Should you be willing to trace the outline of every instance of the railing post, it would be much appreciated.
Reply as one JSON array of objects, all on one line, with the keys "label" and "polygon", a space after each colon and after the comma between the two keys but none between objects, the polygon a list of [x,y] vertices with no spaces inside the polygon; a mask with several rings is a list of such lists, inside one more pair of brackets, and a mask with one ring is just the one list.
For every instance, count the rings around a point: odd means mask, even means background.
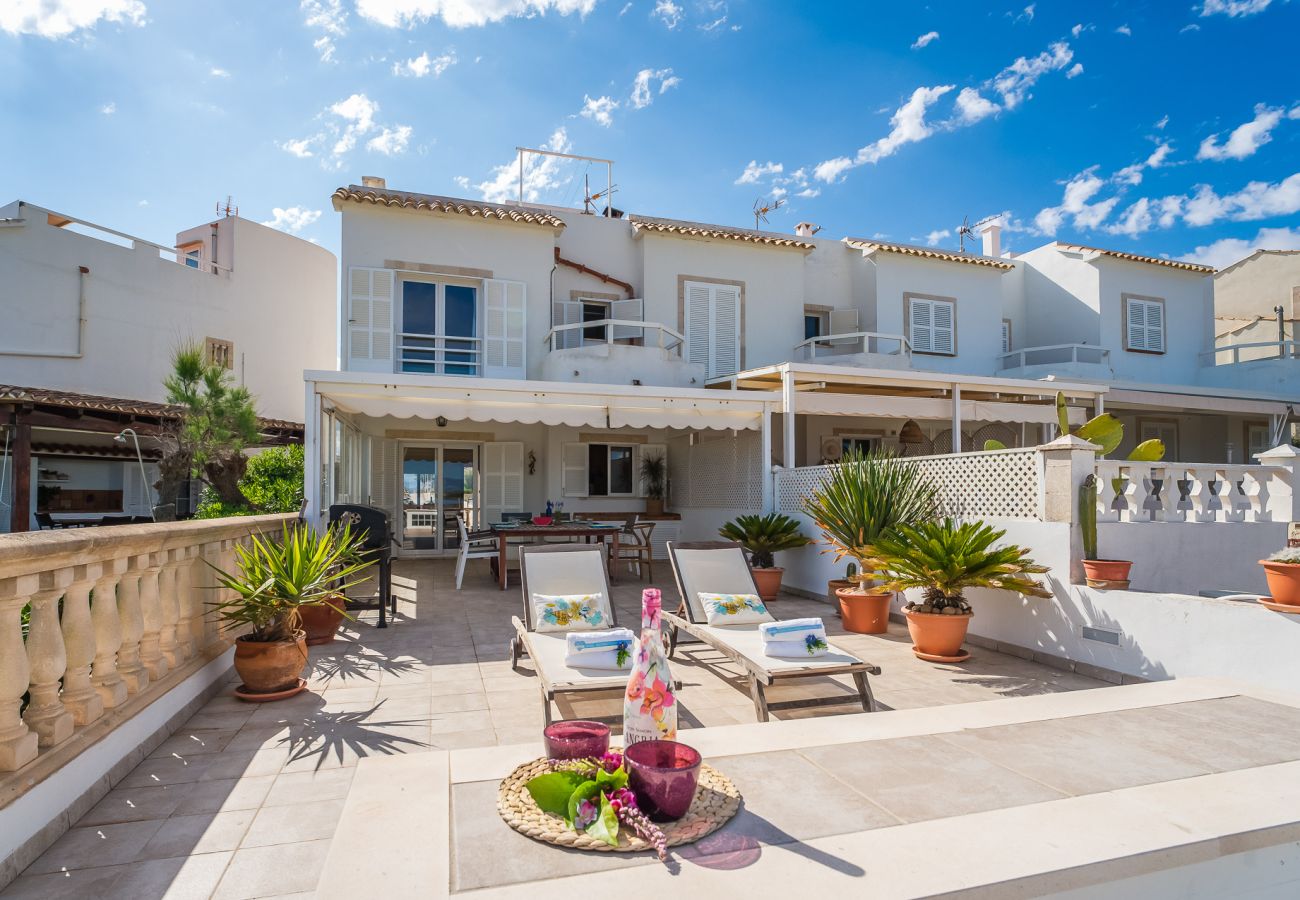
[{"label": "railing post", "polygon": [[149,684],[149,676],[141,661],[141,642],[144,626],[140,592],[141,570],[139,563],[143,557],[134,557],[127,560],[128,567],[121,577],[118,588],[118,604],[122,633],[122,644],[118,654],[118,670],[130,694],[137,694]]},{"label": "railing post", "polygon": [[1284,444],[1255,455],[1260,464],[1273,470],[1266,488],[1267,514],[1272,521],[1295,522],[1300,520],[1300,482],[1297,477],[1300,472],[1300,450],[1291,444]]},{"label": "railing post", "polygon": [[65,707],[60,696],[60,682],[65,672],[67,661],[58,615],[58,602],[72,581],[72,572],[69,568],[40,573],[38,591],[32,595],[30,627],[26,647],[30,671],[30,699],[22,718],[38,736],[40,746],[47,747],[60,743],[72,735],[74,728],[73,716]]},{"label": "railing post", "polygon": [[1079,520],[1079,490],[1086,478],[1095,472],[1098,447],[1076,436],[1068,434],[1038,448],[1042,458],[1041,517],[1043,521],[1067,523],[1069,535],[1070,582],[1082,583],[1084,579],[1082,533],[1076,526]]},{"label": "railing post", "polygon": [[93,662],[93,672],[92,681],[102,700],[105,708],[113,708],[125,702],[129,691],[117,668],[117,655],[123,640],[121,623],[118,609],[117,586],[127,564],[127,559],[111,559],[103,561],[100,577],[95,583],[91,606],[91,614],[96,650]]},{"label": "railing post", "polygon": [[178,650],[184,658],[193,658],[197,645],[192,629],[192,611],[190,606],[192,591],[192,561],[190,547],[181,547],[172,551],[173,556],[177,561],[174,574],[177,611],[176,640]]},{"label": "railing post", "polygon": [[98,719],[104,713],[103,699],[91,683],[91,666],[96,652],[96,640],[91,618],[90,601],[91,586],[101,575],[102,568],[98,563],[75,567],[72,581],[65,593],[61,624],[67,661],[67,667],[64,677],[63,703],[73,716],[75,725],[83,726]]},{"label": "railing post", "polygon": [[179,616],[176,592],[176,573],[175,550],[162,552],[162,564],[158,580],[158,592],[161,615],[161,627],[159,635],[160,650],[170,670],[176,670],[184,660],[184,655],[177,643],[176,633]]},{"label": "railing post", "polygon": [[0,580],[0,771],[15,771],[35,759],[38,751],[38,736],[20,716],[21,700],[29,687],[30,671],[28,656],[24,649],[21,626],[21,611],[39,585],[39,577],[35,574]]},{"label": "railing post", "polygon": [[188,618],[188,635],[191,657],[199,655],[207,646],[208,640],[205,628],[205,593],[203,589],[205,574],[202,570],[197,547],[189,547],[184,549],[185,561],[181,569],[181,615]]},{"label": "railing post", "polygon": [[162,611],[159,590],[159,575],[161,563],[166,554],[162,552],[155,552],[138,557],[142,572],[140,583],[140,593],[143,627],[141,642],[141,661],[151,681],[158,681],[169,672],[169,665],[161,650]]}]

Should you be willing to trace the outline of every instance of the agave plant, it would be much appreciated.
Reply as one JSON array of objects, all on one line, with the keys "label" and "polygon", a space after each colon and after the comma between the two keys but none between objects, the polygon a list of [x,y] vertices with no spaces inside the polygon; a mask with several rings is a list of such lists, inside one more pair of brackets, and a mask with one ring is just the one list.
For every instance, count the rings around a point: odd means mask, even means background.
[{"label": "agave plant", "polygon": [[1049,571],[1046,567],[1034,563],[1024,548],[1014,545],[994,546],[1006,533],[978,521],[959,523],[947,518],[940,521],[898,526],[894,534],[879,539],[875,545],[876,556],[867,562],[887,577],[886,590],[895,591],[917,588],[924,592],[922,603],[909,603],[907,609],[925,612],[943,612],[951,607],[955,614],[969,613],[971,609],[964,592],[972,587],[1008,590],[1035,597],[1050,597],[1051,593],[1031,576]]},{"label": "agave plant", "polygon": [[[1097,457],[1104,457],[1115,451],[1124,438],[1124,425],[1119,419],[1108,413],[1101,414],[1072,430],[1069,422],[1067,402],[1063,393],[1058,391],[1055,401],[1060,434],[1071,434],[1098,446]],[[1127,456],[1127,460],[1137,462],[1158,462],[1162,460],[1166,451],[1164,443],[1156,438],[1139,443]],[[1008,449],[1002,442],[991,439],[985,442],[983,449],[987,451]]]},{"label": "agave plant", "polygon": [[779,551],[800,548],[812,542],[800,532],[800,522],[790,517],[776,512],[763,515],[742,515],[720,528],[719,533],[724,538],[738,542],[750,553],[752,567],[757,568],[772,568],[774,564],[774,554]]},{"label": "agave plant", "polygon": [[212,565],[219,586],[233,592],[234,597],[211,603],[228,630],[250,627],[246,640],[265,642],[294,640],[301,627],[300,608],[315,604],[360,582],[357,574],[370,565],[359,553],[363,534],[353,534],[349,527],[333,528],[319,534],[303,522],[286,524],[280,538],[252,535],[249,545],[237,545],[235,572],[228,572]]},{"label": "agave plant", "polygon": [[[805,499],[802,510],[817,524],[837,563],[847,557],[862,563],[876,555],[874,544],[902,525],[927,521],[939,514],[938,488],[914,463],[902,460],[889,451],[878,450],[863,454],[849,454],[840,465],[833,467],[822,486]],[[863,574],[854,573],[849,579],[863,583],[872,579],[871,567],[865,564]]]}]

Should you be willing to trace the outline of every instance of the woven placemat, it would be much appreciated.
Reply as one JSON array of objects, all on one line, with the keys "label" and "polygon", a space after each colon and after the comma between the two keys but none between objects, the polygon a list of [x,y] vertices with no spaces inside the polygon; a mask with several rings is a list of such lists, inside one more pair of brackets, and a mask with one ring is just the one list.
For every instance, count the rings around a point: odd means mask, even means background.
[{"label": "woven placemat", "polygon": [[[533,777],[552,771],[546,758],[541,758],[521,765],[502,781],[498,795],[498,811],[506,823],[515,830],[533,839],[560,846],[586,850],[624,852],[653,851],[653,847],[625,826],[620,829],[618,846],[612,846],[585,833],[571,830],[563,820],[542,811],[524,787]],[[693,802],[686,816],[678,821],[660,824],[669,847],[692,843],[716,831],[738,812],[741,799],[740,793],[728,777],[705,763],[701,765],[699,782]]]}]

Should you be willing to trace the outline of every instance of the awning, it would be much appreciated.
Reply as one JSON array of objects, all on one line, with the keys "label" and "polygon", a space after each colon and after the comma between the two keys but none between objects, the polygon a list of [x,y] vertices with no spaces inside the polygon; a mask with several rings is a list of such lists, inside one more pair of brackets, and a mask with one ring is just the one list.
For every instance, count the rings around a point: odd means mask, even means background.
[{"label": "awning", "polygon": [[[953,408],[951,400],[942,398],[918,398],[838,394],[827,392],[798,392],[796,396],[796,411],[801,414],[862,417],[905,418],[924,420],[951,420]],[[1057,420],[1055,406],[1051,404],[1031,404],[990,401],[961,401],[961,417],[964,422],[994,422],[1055,424]],[[1069,407],[1070,421],[1076,424],[1084,422],[1084,410],[1078,407]]]},{"label": "awning", "polygon": [[1106,396],[1106,406],[1155,408],[1200,413],[1213,413],[1229,415],[1260,415],[1264,416],[1283,415],[1288,414],[1288,404],[1280,401],[1255,400],[1242,398],[1170,393],[1122,389],[1117,388],[1110,391]]}]

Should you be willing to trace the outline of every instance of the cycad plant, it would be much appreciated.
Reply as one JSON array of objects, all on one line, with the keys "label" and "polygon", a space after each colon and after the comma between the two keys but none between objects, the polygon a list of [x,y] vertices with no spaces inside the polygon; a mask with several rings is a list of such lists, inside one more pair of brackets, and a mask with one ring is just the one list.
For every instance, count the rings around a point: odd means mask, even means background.
[{"label": "cycad plant", "polygon": [[775,565],[774,554],[779,551],[794,549],[804,546],[811,542],[800,530],[800,522],[790,517],[776,512],[763,515],[743,515],[724,525],[718,532],[722,537],[738,542],[750,553],[752,567],[757,568],[771,568]]},{"label": "cycad plant", "polygon": [[888,578],[887,590],[899,592],[913,587],[923,591],[923,602],[907,604],[908,611],[950,614],[968,614],[972,611],[964,592],[972,587],[1007,590],[1038,597],[1053,596],[1042,584],[1029,576],[1048,572],[1047,567],[1033,563],[1025,548],[1014,545],[994,546],[1006,533],[979,521],[958,523],[949,518],[938,521],[899,526],[892,535],[879,539],[875,545],[875,556],[866,562]]},{"label": "cycad plant", "polygon": [[841,463],[831,468],[825,482],[804,500],[803,511],[814,521],[838,562],[848,557],[862,565],[862,574],[854,574],[849,578],[863,584],[874,578],[868,560],[876,555],[874,544],[903,525],[928,521],[939,514],[938,487],[912,462],[906,461],[886,450],[876,450],[865,454],[851,453]]},{"label": "cycad plant", "polygon": [[353,533],[349,527],[333,527],[319,534],[304,522],[286,523],[281,538],[252,535],[249,544],[237,546],[235,572],[227,572],[212,565],[219,586],[234,592],[234,597],[211,603],[229,631],[245,627],[252,629],[243,640],[258,642],[294,641],[301,630],[300,608],[316,604],[364,580],[355,576],[370,564],[361,558],[360,548],[364,535]]}]

